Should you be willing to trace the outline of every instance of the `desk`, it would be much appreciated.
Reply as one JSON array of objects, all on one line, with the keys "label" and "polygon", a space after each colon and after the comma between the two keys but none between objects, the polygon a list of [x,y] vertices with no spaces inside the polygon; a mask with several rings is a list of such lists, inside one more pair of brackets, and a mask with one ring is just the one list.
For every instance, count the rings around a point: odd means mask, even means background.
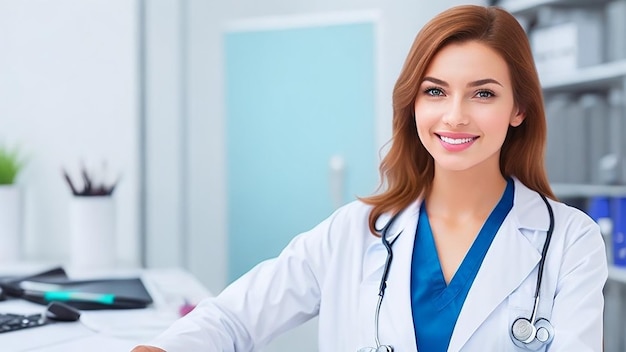
[{"label": "desk", "polygon": [[[56,322],[48,325],[0,334],[0,352],[70,352],[87,351],[91,352],[130,351],[135,345],[146,342],[165,329],[179,317],[179,309],[185,301],[195,304],[211,294],[193,276],[184,270],[176,268],[168,269],[132,269],[116,270],[107,274],[89,275],[66,269],[71,278],[126,277],[140,277],[155,302],[150,307],[143,309],[83,311],[79,322]],[[44,306],[21,300],[9,300],[0,303],[0,312],[9,313],[35,314],[45,310]],[[50,268],[50,266],[28,271],[26,274]],[[1,273],[12,273],[9,268],[3,268]]]}]

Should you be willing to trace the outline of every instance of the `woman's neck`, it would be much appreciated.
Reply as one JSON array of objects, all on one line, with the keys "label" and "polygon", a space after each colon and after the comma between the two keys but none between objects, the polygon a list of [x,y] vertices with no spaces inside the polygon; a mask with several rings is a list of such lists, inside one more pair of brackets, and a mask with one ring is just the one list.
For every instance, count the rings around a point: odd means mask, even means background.
[{"label": "woman's neck", "polygon": [[458,219],[468,216],[477,216],[482,217],[489,214],[500,199],[506,187],[507,181],[499,172],[490,172],[466,170],[467,171],[457,172],[448,171],[442,172],[435,172],[432,188],[426,198],[429,213],[435,213],[445,217],[453,217]]}]

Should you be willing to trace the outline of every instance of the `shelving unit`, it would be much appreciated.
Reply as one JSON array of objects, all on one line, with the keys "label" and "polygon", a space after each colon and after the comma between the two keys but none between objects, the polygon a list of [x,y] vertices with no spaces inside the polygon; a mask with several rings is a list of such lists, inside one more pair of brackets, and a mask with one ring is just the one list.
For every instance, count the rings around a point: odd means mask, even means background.
[{"label": "shelving unit", "polygon": [[[609,62],[594,66],[581,68],[576,71],[542,76],[540,80],[546,97],[558,93],[581,93],[608,90],[612,88],[626,88],[626,60]],[[502,0],[498,5],[510,12],[517,17],[529,18],[535,16],[539,9],[546,6],[564,8],[569,8],[595,6],[601,6],[609,2],[609,0]],[[554,183],[552,186],[555,193],[559,198],[605,196],[626,196],[626,186],[611,186],[587,184],[574,184]]]},{"label": "shelving unit", "polygon": [[626,60],[621,60],[590,67],[582,68],[570,73],[562,74],[557,74],[540,78],[545,93],[560,92],[575,92],[583,90],[588,90],[601,89],[613,86],[622,85],[626,77]]},{"label": "shelving unit", "polygon": [[609,265],[609,269],[608,274],[609,279],[613,281],[622,283],[626,283],[626,267],[620,267],[613,265]]},{"label": "shelving unit", "polygon": [[[614,94],[622,94],[622,101],[626,101],[626,59],[587,67],[582,67],[571,72],[540,76],[540,81],[547,101],[560,93],[566,93],[571,102],[577,103],[579,98],[586,94],[618,99]],[[605,314],[605,326],[619,326],[619,328],[605,329],[604,344],[607,352],[617,352],[626,351],[626,340],[623,338],[625,331],[621,322],[626,314],[626,267],[617,266],[611,261],[609,265],[607,286],[609,290],[605,292],[605,302],[609,305],[609,315]],[[538,17],[542,7],[561,8],[587,8],[606,5],[610,0],[501,0],[499,5],[510,12],[528,26],[527,30],[533,31],[533,24]],[[576,198],[588,199],[596,196],[619,197],[626,197],[626,185],[571,184],[554,182],[551,187],[559,199]],[[618,131],[623,129],[619,126],[625,122],[626,116],[619,116],[615,109],[611,113],[601,112],[608,115],[591,116],[592,113],[584,117],[599,118],[607,118],[602,122],[614,129],[605,137],[610,138],[610,152],[621,158],[626,152],[620,145]],[[576,115],[566,108],[556,121],[560,122],[559,128],[567,122],[568,117],[575,119],[570,121],[581,123],[581,115]],[[604,238],[610,251],[614,234],[605,234]],[[574,132],[580,131],[581,125],[575,125]],[[612,40],[616,40],[618,32],[613,32]],[[568,129],[564,128],[557,133],[568,133]],[[564,149],[572,144],[558,145]],[[612,259],[612,253],[607,252],[608,257]],[[596,129],[595,139],[600,136]],[[612,57],[623,57],[618,54]],[[582,128],[590,128],[584,124]],[[574,139],[576,135],[567,137]],[[550,23],[543,18],[544,23]],[[551,110],[553,114],[557,110]],[[593,155],[596,159],[598,154]]]},{"label": "shelving unit", "polygon": [[626,185],[615,185],[617,186],[605,185],[579,184],[566,184],[556,183],[552,185],[553,190],[557,197],[564,198],[579,197],[607,196],[611,197],[626,196]]},{"label": "shelving unit", "polygon": [[588,7],[590,4],[599,5],[608,2],[608,0],[597,0],[593,1],[585,0],[512,0],[508,1],[503,1],[500,6],[516,16],[524,16],[534,14],[541,6],[566,6],[571,7],[587,5]]}]

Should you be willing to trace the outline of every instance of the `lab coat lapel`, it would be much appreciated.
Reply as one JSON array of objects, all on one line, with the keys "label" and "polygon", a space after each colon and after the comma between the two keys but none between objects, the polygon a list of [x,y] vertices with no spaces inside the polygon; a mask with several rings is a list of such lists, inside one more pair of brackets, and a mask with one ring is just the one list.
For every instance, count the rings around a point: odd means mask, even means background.
[{"label": "lab coat lapel", "polygon": [[540,255],[536,250],[517,228],[509,223],[499,230],[485,258],[469,292],[459,316],[449,346],[449,351],[459,351],[480,325],[498,305],[512,293],[532,271],[539,261]]},{"label": "lab coat lapel", "polygon": [[411,277],[411,265],[414,242],[420,204],[416,202],[406,209],[402,215],[397,221],[401,227],[401,234],[396,239],[392,247],[393,251],[393,259],[390,270],[380,315],[380,338],[382,344],[391,344],[396,351],[417,351],[411,305],[410,287]]},{"label": "lab coat lapel", "polygon": [[449,346],[449,351],[459,351],[472,335],[494,310],[499,305],[528,277],[539,262],[541,257],[540,252],[526,237],[520,229],[538,230],[547,229],[549,222],[547,212],[538,194],[532,191],[515,179],[515,191],[514,206],[498,231],[484,259],[466,299],[457,321]]},{"label": "lab coat lapel", "polygon": [[[365,257],[362,276],[364,281],[380,281],[387,254],[387,251],[379,237],[369,236],[365,252]],[[395,264],[396,250],[396,246],[395,241],[406,231],[405,226],[410,225],[411,217],[415,204],[406,209],[399,215],[391,226],[386,237],[388,241],[392,244],[394,259],[392,265]],[[389,213],[385,213],[380,216],[376,222],[376,229],[383,229],[393,216]],[[414,221],[418,221],[416,217]]]}]

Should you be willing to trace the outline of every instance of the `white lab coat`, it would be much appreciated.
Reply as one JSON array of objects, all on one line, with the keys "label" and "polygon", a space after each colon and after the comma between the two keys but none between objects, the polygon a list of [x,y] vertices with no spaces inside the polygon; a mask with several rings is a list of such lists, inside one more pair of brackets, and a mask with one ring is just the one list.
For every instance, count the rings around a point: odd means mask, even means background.
[{"label": "white lab coat", "polygon": [[[225,289],[219,296],[205,300],[192,312],[178,321],[151,343],[170,352],[189,352],[256,351],[283,332],[319,314],[319,350],[323,352],[355,352],[359,347],[374,346],[374,317],[378,290],[386,254],[380,239],[370,234],[367,221],[370,207],[358,201],[342,207],[315,228],[294,238],[277,258],[263,262]],[[449,344],[449,351],[523,351],[512,343],[509,332],[514,320],[521,316],[530,317],[541,252],[549,222],[548,211],[540,196],[515,180],[514,206],[501,226],[486,255],[461,311]],[[555,218],[555,227],[545,266],[538,316],[549,319],[554,326],[555,336],[551,344],[540,351],[561,352],[602,351],[603,299],[602,289],[607,278],[607,264],[604,244],[598,226],[582,211],[551,200]],[[411,310],[410,289],[411,260],[420,204],[418,200],[406,209],[395,221],[389,233],[389,239],[398,238],[393,247],[393,259],[380,315],[380,342],[394,346],[395,352],[417,351]],[[380,229],[389,217],[379,219]]]}]

